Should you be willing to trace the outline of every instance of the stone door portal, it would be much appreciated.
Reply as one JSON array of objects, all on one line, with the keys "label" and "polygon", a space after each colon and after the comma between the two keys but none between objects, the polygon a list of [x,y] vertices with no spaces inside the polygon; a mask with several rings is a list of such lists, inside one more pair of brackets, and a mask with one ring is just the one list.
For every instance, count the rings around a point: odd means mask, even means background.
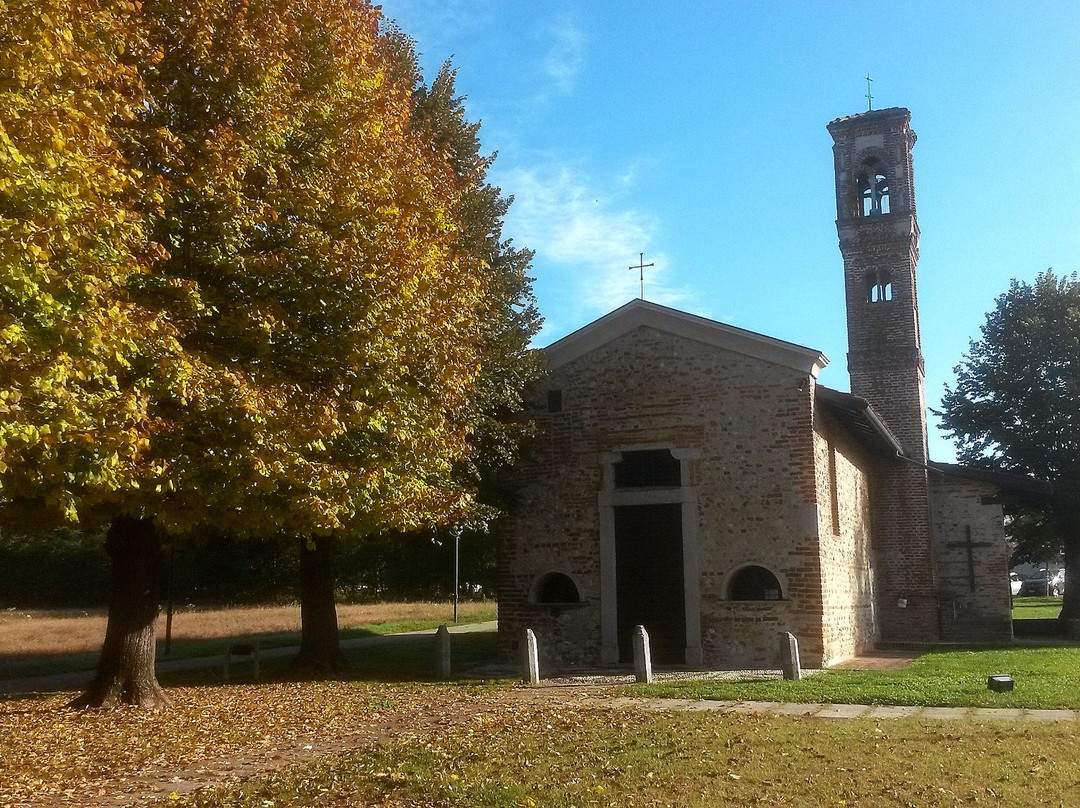
[{"label": "stone door portal", "polygon": [[686,628],[682,522],[682,505],[678,503],[617,506],[614,511],[616,586],[619,658],[621,662],[632,662],[632,633],[635,625],[643,625],[649,634],[653,661],[662,664],[685,664]]}]

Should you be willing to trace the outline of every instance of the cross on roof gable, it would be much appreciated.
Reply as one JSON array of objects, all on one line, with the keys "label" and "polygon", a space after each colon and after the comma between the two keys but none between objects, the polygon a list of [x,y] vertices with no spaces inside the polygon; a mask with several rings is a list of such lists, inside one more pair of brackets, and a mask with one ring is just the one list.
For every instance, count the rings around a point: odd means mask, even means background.
[{"label": "cross on roof gable", "polygon": [[816,378],[829,361],[820,351],[746,330],[647,301],[638,299],[630,302],[555,342],[543,349],[551,369],[555,369],[640,327],[646,327],[803,372]]}]

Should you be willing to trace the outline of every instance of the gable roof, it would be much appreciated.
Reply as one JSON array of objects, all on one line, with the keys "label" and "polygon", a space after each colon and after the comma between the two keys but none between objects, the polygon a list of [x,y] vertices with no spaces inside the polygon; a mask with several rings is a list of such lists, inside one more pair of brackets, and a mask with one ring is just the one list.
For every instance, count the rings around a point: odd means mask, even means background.
[{"label": "gable roof", "polygon": [[819,351],[698,316],[640,299],[635,299],[542,349],[548,359],[550,369],[556,369],[638,328],[644,327],[775,364],[809,374],[815,378],[828,363],[828,359]]}]

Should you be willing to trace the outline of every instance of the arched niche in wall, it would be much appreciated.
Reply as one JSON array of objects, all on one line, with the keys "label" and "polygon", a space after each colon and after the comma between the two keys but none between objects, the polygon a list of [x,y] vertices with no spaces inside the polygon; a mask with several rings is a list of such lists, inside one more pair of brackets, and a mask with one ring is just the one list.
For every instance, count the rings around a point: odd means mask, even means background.
[{"label": "arched niche in wall", "polygon": [[542,605],[564,605],[581,603],[581,596],[577,586],[571,577],[563,573],[555,571],[550,571],[539,576],[533,584],[531,602]]},{"label": "arched niche in wall", "polygon": [[724,587],[725,599],[732,601],[777,601],[784,600],[784,588],[779,577],[770,569],[760,564],[747,564],[732,571],[727,577]]}]

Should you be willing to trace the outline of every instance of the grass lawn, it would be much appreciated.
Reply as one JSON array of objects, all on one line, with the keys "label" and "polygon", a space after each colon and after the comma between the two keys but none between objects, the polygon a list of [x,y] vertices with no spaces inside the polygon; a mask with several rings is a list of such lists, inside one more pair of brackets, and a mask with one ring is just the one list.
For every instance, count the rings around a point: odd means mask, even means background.
[{"label": "grass lawn", "polygon": [[983,803],[1006,805],[1075,804],[1079,798],[1076,736],[1060,728],[1037,727],[1017,733],[1006,726],[839,723],[747,716],[614,714],[551,708],[527,709],[435,733],[425,739],[403,738],[381,748],[351,751],[234,788],[227,788],[162,803],[207,808],[238,806],[386,805],[458,806],[476,808],[611,806],[828,805],[947,805]]},{"label": "grass lawn", "polygon": [[[0,611],[0,680],[94,668],[105,629],[105,615],[39,611],[30,612]],[[173,637],[169,654],[164,654],[165,617],[160,618],[158,628],[158,660],[217,655],[238,639],[258,639],[264,648],[291,646],[299,643],[299,606],[273,606],[207,610],[187,609],[174,614]],[[447,603],[383,603],[375,604],[338,605],[342,639],[429,629],[452,620],[452,605]],[[495,603],[461,603],[458,622],[467,623],[494,620],[496,615]]]},{"label": "grass lawn", "polygon": [[[576,703],[569,692],[557,700],[537,700],[526,690],[499,685],[331,682],[169,688],[175,706],[165,711],[68,711],[62,695],[0,702],[0,804],[116,805],[116,799],[159,795],[155,805],[246,808],[366,805],[480,808],[599,806],[835,805],[1080,804],[1080,736],[1073,725],[917,721],[833,721],[776,716],[693,713],[664,714]],[[251,779],[240,785],[221,785],[242,762]]]},{"label": "grass lawn", "polygon": [[[923,654],[902,670],[877,672],[841,670],[816,673],[800,681],[686,682],[631,686],[632,694],[680,698],[755,700],[789,702],[861,703],[904,705],[1060,708],[1080,709],[1080,645],[1033,646],[954,650],[933,650]],[[1014,691],[1007,693],[990,692],[986,687],[987,675],[1000,673],[1011,674],[1016,682]]]},{"label": "grass lawn", "polygon": [[[571,689],[537,691],[503,682],[434,683],[432,636],[394,638],[377,647],[348,649],[352,672],[344,681],[221,683],[211,671],[162,677],[174,706],[166,710],[71,711],[62,707],[72,694],[0,700],[0,805],[43,804],[116,805],[119,797],[157,806],[253,808],[362,805],[497,808],[616,806],[833,805],[1080,804],[1080,736],[1074,723],[942,722],[915,719],[835,721],[782,716],[655,712],[579,702]],[[746,683],[721,698],[781,698],[745,691],[758,686],[819,687],[835,677],[834,689],[785,693],[782,699],[938,703],[954,684],[978,677],[978,687],[958,687],[963,704],[985,685],[985,671],[1013,673],[1019,684],[1015,694],[997,694],[992,704],[1029,704],[1038,697],[1052,701],[1078,674],[1079,647],[1037,647],[927,653],[905,671],[874,675],[850,671],[820,674],[798,683]],[[493,632],[453,637],[455,667],[487,661],[495,654]],[[698,684],[631,690],[707,698]],[[288,660],[268,660],[265,669],[272,678]],[[228,778],[241,770],[245,782],[228,784]],[[874,694],[908,694],[902,699],[869,697]]]},{"label": "grass lawn", "polygon": [[1062,598],[1050,596],[1032,596],[1030,597],[1017,597],[1013,598],[1012,616],[1014,620],[1033,619],[1055,619],[1059,617],[1062,609]]}]

